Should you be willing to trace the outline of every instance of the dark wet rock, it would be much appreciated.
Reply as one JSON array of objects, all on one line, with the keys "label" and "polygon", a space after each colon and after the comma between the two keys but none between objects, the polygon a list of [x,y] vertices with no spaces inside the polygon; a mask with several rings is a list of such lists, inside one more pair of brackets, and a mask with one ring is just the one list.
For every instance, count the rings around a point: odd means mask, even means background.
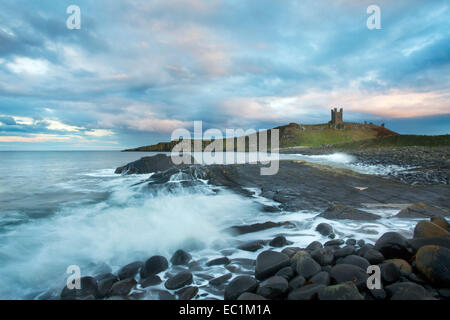
[{"label": "dark wet rock", "polygon": [[278,276],[274,276],[267,279],[260,283],[256,293],[266,298],[271,299],[277,298],[284,295],[288,290],[289,287],[288,282],[285,278]]},{"label": "dark wet rock", "polygon": [[330,276],[328,272],[322,271],[312,277],[309,281],[310,282],[313,284],[321,284],[327,286],[330,284]]},{"label": "dark wet rock", "polygon": [[417,251],[416,258],[416,266],[419,271],[432,283],[438,287],[443,288],[450,287],[450,273],[449,269],[450,263],[450,251],[449,249],[437,246],[424,246]]},{"label": "dark wet rock", "polygon": [[159,273],[167,269],[169,265],[167,260],[165,257],[161,256],[153,256],[146,261],[140,272],[141,279],[142,278],[146,278],[152,275],[158,274]]},{"label": "dark wet rock", "polygon": [[325,242],[324,246],[326,247],[327,246],[339,246],[345,243],[344,240],[340,239],[336,239],[332,240]]},{"label": "dark wet rock", "polygon": [[292,244],[293,243],[289,241],[283,236],[278,236],[271,240],[269,244],[269,245],[273,247],[281,247]]},{"label": "dark wet rock", "polygon": [[256,264],[255,273],[256,279],[261,280],[265,279],[273,275],[281,269],[285,267],[290,265],[290,261],[289,257],[282,253],[274,251],[269,250],[263,252],[259,254],[256,260]]},{"label": "dark wet rock", "polygon": [[325,288],[325,286],[320,284],[311,284],[296,289],[290,292],[288,296],[288,300],[313,300],[318,297],[317,296],[320,291]]},{"label": "dark wet rock", "polygon": [[257,241],[252,241],[239,245],[237,248],[241,250],[252,252],[254,252],[260,249],[265,245],[265,241],[261,240],[255,240]]},{"label": "dark wet rock", "polygon": [[242,294],[246,292],[253,293],[257,290],[258,282],[253,278],[249,276],[238,276],[231,281],[225,288],[224,299],[227,300],[235,300]]},{"label": "dark wet rock", "polygon": [[232,274],[230,273],[228,273],[219,277],[217,277],[209,281],[209,284],[216,287],[220,286],[224,284],[230,279],[232,278]]},{"label": "dark wet rock", "polygon": [[237,300],[248,301],[266,300],[268,300],[267,299],[259,295],[253,293],[245,292],[239,296]]},{"label": "dark wet rock", "polygon": [[228,265],[230,262],[229,258],[225,257],[221,257],[221,258],[214,259],[206,263],[208,264],[205,265],[209,266],[224,265]]},{"label": "dark wet rock", "polygon": [[122,167],[117,168],[115,171],[116,174],[146,174],[160,171],[164,171],[174,166],[174,165],[170,157],[164,154],[158,154],[151,157],[144,157],[136,161],[129,163]]},{"label": "dark wet rock", "polygon": [[176,295],[178,296],[178,300],[190,300],[194,298],[197,294],[199,290],[200,289],[196,286],[188,286],[190,287],[186,287],[178,291],[176,291]]},{"label": "dark wet rock", "polygon": [[152,294],[153,293],[157,295],[159,300],[176,300],[176,297],[168,291],[159,289],[154,289],[156,290],[152,290]]},{"label": "dark wet rock", "polygon": [[287,221],[283,222],[277,222],[267,221],[269,222],[250,224],[252,225],[247,225],[235,226],[231,227],[231,230],[235,232],[237,234],[244,234],[257,232],[268,229],[279,227],[289,227],[291,228],[296,226],[291,222]]},{"label": "dark wet rock", "polygon": [[360,247],[363,247],[365,245],[365,241],[362,239],[361,239],[357,241],[357,245]]},{"label": "dark wet rock", "polygon": [[385,262],[380,265],[381,272],[381,276],[384,283],[390,284],[396,282],[400,279],[401,274],[399,268],[394,263],[390,262]]},{"label": "dark wet rock", "polygon": [[113,285],[109,293],[109,296],[125,296],[129,294],[131,290],[135,287],[137,283],[135,279],[133,278],[129,278],[117,282]]},{"label": "dark wet rock", "polygon": [[419,222],[418,222],[414,230],[414,238],[429,238],[446,237],[450,237],[450,233],[448,231],[433,223],[428,221],[421,221]]},{"label": "dark wet rock", "polygon": [[256,260],[252,259],[244,258],[235,258],[231,260],[231,263],[236,264],[243,267],[243,268],[250,269],[254,269],[254,268],[256,264]]},{"label": "dark wet rock", "polygon": [[427,282],[423,275],[419,274],[412,273],[406,276],[406,278],[412,282],[416,283],[420,285],[423,285],[427,283]]},{"label": "dark wet rock", "polygon": [[368,249],[363,256],[363,258],[364,258],[370,262],[372,264],[378,264],[384,261],[385,259],[382,253],[377,250],[373,249]]},{"label": "dark wet rock", "polygon": [[69,289],[66,285],[63,289],[60,295],[61,299],[66,300],[73,300],[85,297],[92,295],[96,297],[100,297],[99,296],[97,281],[93,277],[84,277],[80,278],[80,289]]},{"label": "dark wet rock", "polygon": [[289,289],[293,290],[303,286],[306,282],[306,279],[302,276],[297,276],[290,280],[289,283]]},{"label": "dark wet rock", "polygon": [[385,290],[383,289],[375,289],[369,290],[368,288],[368,291],[375,300],[385,300],[387,298],[387,294]]},{"label": "dark wet rock", "polygon": [[310,253],[308,251],[304,250],[299,250],[290,258],[291,266],[295,271],[297,266],[297,265],[300,260],[306,257],[311,257]]},{"label": "dark wet rock", "polygon": [[192,257],[190,254],[183,250],[180,249],[175,252],[170,260],[170,261],[172,264],[173,265],[188,265],[189,261],[193,258]]},{"label": "dark wet rock", "polygon": [[311,252],[317,249],[323,248],[323,246],[320,242],[316,241],[315,241],[311,243],[306,247],[306,250]]},{"label": "dark wet rock", "polygon": [[355,246],[357,243],[358,242],[354,239],[347,239],[345,243],[347,245]]},{"label": "dark wet rock", "polygon": [[337,259],[345,257],[350,255],[354,253],[355,253],[356,250],[354,246],[349,245],[335,251],[334,254],[335,259]]},{"label": "dark wet rock", "polygon": [[435,298],[423,287],[417,284],[410,282],[402,282],[400,283],[395,283],[391,285],[384,287],[387,293],[391,300],[435,300]]},{"label": "dark wet rock", "polygon": [[311,254],[312,258],[322,266],[329,265],[334,261],[334,254],[332,249],[327,247],[326,248],[322,248],[314,250]]},{"label": "dark wet rock", "polygon": [[99,281],[98,282],[98,298],[103,298],[107,296],[111,289],[114,284],[119,281],[117,277],[118,276],[113,275],[111,276],[103,279]]},{"label": "dark wet rock", "polygon": [[329,273],[331,271],[332,267],[331,265],[325,265],[327,266],[323,266],[322,265],[321,270],[326,272]]},{"label": "dark wet rock", "polygon": [[331,206],[318,216],[331,220],[340,220],[344,219],[355,220],[361,220],[366,221],[379,219],[380,216],[367,212],[353,208],[343,205],[338,204]]},{"label": "dark wet rock", "polygon": [[320,266],[313,258],[309,257],[304,257],[306,258],[300,259],[297,263],[296,270],[297,274],[304,277],[308,279],[321,271],[321,267]]},{"label": "dark wet rock", "polygon": [[326,223],[321,223],[317,225],[315,230],[319,232],[321,235],[325,236],[329,236],[334,233],[333,227],[330,224]]},{"label": "dark wet rock", "polygon": [[402,210],[395,217],[402,218],[429,218],[435,216],[444,217],[450,215],[449,212],[440,208],[422,203],[415,203]]},{"label": "dark wet rock", "polygon": [[203,269],[203,267],[201,265],[199,261],[193,261],[189,262],[187,266],[188,266],[188,267],[191,272],[195,272],[202,271]]},{"label": "dark wet rock", "polygon": [[412,268],[410,264],[406,261],[402,259],[389,259],[391,260],[386,260],[386,263],[392,263],[396,265],[399,270],[401,275],[406,276],[411,274],[412,272]]},{"label": "dark wet rock", "polygon": [[97,282],[98,283],[103,280],[109,278],[116,278],[118,281],[118,277],[115,275],[111,273],[103,273],[105,274],[100,274],[94,277]]},{"label": "dark wet rock", "polygon": [[293,279],[294,273],[294,271],[290,265],[279,270],[275,275],[278,276],[285,278],[288,282],[292,277]]},{"label": "dark wet rock", "polygon": [[357,288],[353,282],[346,282],[340,284],[329,286],[324,288],[318,292],[318,296],[319,300],[363,300],[363,296],[359,292]]},{"label": "dark wet rock", "polygon": [[337,261],[336,264],[348,264],[357,266],[365,270],[372,264],[366,259],[357,255],[349,255]]},{"label": "dark wet rock", "polygon": [[165,287],[170,290],[175,290],[191,284],[193,281],[193,277],[192,273],[188,271],[184,271],[179,273],[173,277],[167,280],[165,284]]},{"label": "dark wet rock", "polygon": [[365,244],[360,247],[360,248],[357,252],[358,255],[363,256],[364,256],[367,251],[371,249],[374,249],[374,245],[370,244]]},{"label": "dark wet rock", "polygon": [[301,250],[301,248],[295,247],[286,247],[288,248],[284,248],[281,252],[285,254],[290,258],[297,252]]},{"label": "dark wet rock", "polygon": [[409,248],[408,240],[400,234],[395,232],[387,232],[378,239],[375,244],[375,249],[379,251],[386,259],[396,258],[400,258],[405,260],[409,260],[412,255],[411,251]]},{"label": "dark wet rock", "polygon": [[450,238],[446,237],[440,237],[436,238],[434,237],[432,238],[425,238],[409,239],[409,243],[414,252],[417,252],[422,246],[431,245],[435,245],[449,249],[450,249]]},{"label": "dark wet rock", "polygon": [[152,275],[148,277],[140,280],[140,284],[142,288],[147,288],[147,287],[159,285],[162,281],[160,277],[156,275]]},{"label": "dark wet rock", "polygon": [[344,264],[340,264],[333,267],[330,272],[330,276],[333,282],[338,284],[350,281],[352,282],[359,288],[366,286],[366,283],[368,276],[365,270],[361,268],[354,265]]},{"label": "dark wet rock", "polygon": [[431,217],[430,222],[431,222],[448,231],[450,229],[450,225],[448,221],[445,218],[441,217],[433,216],[435,217]]},{"label": "dark wet rock", "polygon": [[134,278],[139,271],[143,265],[143,262],[139,261],[128,264],[119,270],[118,275],[119,279],[122,280],[130,278]]}]

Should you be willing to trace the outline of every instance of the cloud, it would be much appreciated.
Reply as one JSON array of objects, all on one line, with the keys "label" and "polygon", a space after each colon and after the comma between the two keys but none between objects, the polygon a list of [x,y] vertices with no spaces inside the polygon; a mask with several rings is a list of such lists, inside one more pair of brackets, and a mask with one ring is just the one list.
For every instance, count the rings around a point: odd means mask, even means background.
[{"label": "cloud", "polygon": [[102,137],[110,136],[114,135],[114,132],[112,130],[100,129],[95,129],[90,131],[86,131],[83,133],[89,136],[100,137]]}]

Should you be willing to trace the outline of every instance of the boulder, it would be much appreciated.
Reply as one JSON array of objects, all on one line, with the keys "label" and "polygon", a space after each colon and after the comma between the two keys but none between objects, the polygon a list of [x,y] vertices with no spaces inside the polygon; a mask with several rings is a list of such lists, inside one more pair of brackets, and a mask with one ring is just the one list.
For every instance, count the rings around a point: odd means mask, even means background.
[{"label": "boulder", "polygon": [[142,288],[147,288],[147,287],[159,285],[162,281],[160,277],[156,275],[152,275],[148,277],[140,280],[140,284]]},{"label": "boulder", "polygon": [[139,261],[128,264],[119,270],[118,275],[119,279],[122,280],[129,278],[134,278],[139,271],[143,265],[143,262]]},{"label": "boulder", "polygon": [[375,244],[375,249],[379,251],[386,259],[396,258],[400,258],[405,260],[409,260],[412,255],[412,251],[409,247],[408,241],[405,237],[398,233],[394,232],[387,232],[378,239]]},{"label": "boulder", "polygon": [[357,255],[350,255],[336,261],[336,264],[348,264],[357,266],[363,269],[363,270],[367,270],[367,269],[371,264],[368,260],[364,258]]},{"label": "boulder", "polygon": [[340,248],[334,252],[334,256],[336,260],[337,259],[345,257],[354,253],[355,253],[356,250],[354,246],[350,245]]},{"label": "boulder", "polygon": [[450,237],[450,233],[448,231],[433,223],[428,221],[421,221],[419,222],[418,222],[414,230],[414,238],[427,238],[446,237]]},{"label": "boulder", "polygon": [[390,262],[385,262],[380,265],[381,273],[381,277],[383,281],[383,283],[388,284],[390,284],[396,282],[400,279],[401,274],[399,268],[394,263]]},{"label": "boulder", "polygon": [[319,232],[321,235],[325,236],[329,236],[334,233],[333,227],[330,224],[326,223],[321,223],[317,225],[315,230]]},{"label": "boulder", "polygon": [[98,290],[98,285],[96,280],[92,277],[87,276],[80,278],[80,289],[69,289],[66,285],[63,289],[60,296],[64,300],[70,300],[81,299],[92,295],[97,298],[101,296]]},{"label": "boulder", "polygon": [[317,298],[318,292],[319,292],[326,287],[325,286],[320,284],[311,284],[296,289],[290,292],[288,296],[288,300],[312,300],[316,298]]},{"label": "boulder", "polygon": [[308,251],[311,252],[317,249],[323,248],[323,246],[320,242],[316,241],[315,241],[311,243],[306,247],[307,252]]},{"label": "boulder", "polygon": [[221,257],[221,258],[214,259],[206,263],[207,266],[224,265],[228,265],[230,262],[229,258],[225,257]]},{"label": "boulder", "polygon": [[155,275],[167,269],[169,265],[167,260],[165,257],[161,256],[154,256],[150,258],[144,263],[144,264],[140,272],[141,279],[142,278],[146,278],[152,275]]},{"label": "boulder", "polygon": [[267,300],[267,299],[259,295],[253,293],[245,292],[239,296],[237,300],[241,300],[244,301],[249,300],[247,301],[260,300]]},{"label": "boulder", "polygon": [[289,289],[292,290],[302,287],[306,282],[306,279],[304,277],[300,276],[296,276],[290,281],[289,282]]},{"label": "boulder", "polygon": [[326,247],[327,246],[333,247],[335,246],[339,246],[345,243],[344,240],[340,239],[336,239],[332,240],[325,242],[324,246]]},{"label": "boulder", "polygon": [[253,293],[257,290],[258,282],[254,278],[247,276],[238,276],[231,281],[225,288],[224,297],[225,300],[235,300],[242,294],[246,292]]},{"label": "boulder", "polygon": [[183,271],[168,279],[165,283],[165,287],[169,290],[175,290],[191,284],[193,281],[193,276],[191,272],[187,271]]},{"label": "boulder", "polygon": [[322,271],[318,273],[311,278],[310,278],[309,282],[310,282],[313,284],[321,284],[327,286],[330,284],[330,276],[328,272]]},{"label": "boulder", "polygon": [[319,300],[362,300],[364,299],[353,282],[347,282],[335,285],[328,286],[319,291],[318,296]]},{"label": "boulder", "polygon": [[178,300],[190,300],[194,298],[197,294],[199,290],[200,289],[196,286],[188,286],[190,287],[186,287],[178,291],[176,291],[176,295],[178,296]]},{"label": "boulder", "polygon": [[347,239],[345,243],[347,245],[355,246],[357,245],[357,241],[354,239]]},{"label": "boulder", "polygon": [[373,249],[369,249],[364,253],[363,258],[364,258],[372,264],[378,264],[384,261],[385,258],[384,257],[378,250]]},{"label": "boulder", "polygon": [[361,220],[366,221],[375,220],[381,218],[378,215],[367,212],[353,208],[343,205],[334,205],[329,207],[322,213],[318,216],[331,220],[341,220],[345,219],[352,220]]},{"label": "boulder", "polygon": [[281,269],[285,267],[290,265],[290,260],[288,256],[282,253],[270,250],[262,252],[258,255],[256,260],[255,275],[257,280],[263,280],[273,275]]},{"label": "boulder", "polygon": [[399,270],[401,275],[406,276],[410,275],[412,272],[412,268],[410,264],[406,261],[402,259],[390,259],[385,261],[388,263],[392,263],[397,266],[397,267]]},{"label": "boulder", "polygon": [[294,270],[289,266],[288,266],[281,269],[274,275],[279,276],[280,276],[284,278],[288,281],[292,278],[293,278],[294,274]]},{"label": "boulder", "polygon": [[277,298],[282,296],[287,292],[289,287],[288,282],[285,278],[278,276],[273,276],[261,282],[258,288],[256,293],[266,298],[271,299]]},{"label": "boulder", "polygon": [[267,221],[269,222],[250,224],[252,225],[247,225],[235,226],[231,227],[231,230],[235,233],[239,235],[243,234],[252,233],[260,231],[277,227],[296,227],[294,226],[296,225],[291,222],[287,221],[281,222],[277,222]]},{"label": "boulder", "polygon": [[344,264],[340,264],[333,267],[330,272],[330,276],[333,282],[339,284],[350,281],[352,282],[359,288],[365,287],[367,280],[368,276],[365,270],[361,268],[354,265]]},{"label": "boulder", "polygon": [[321,267],[320,266],[313,258],[309,257],[304,257],[306,258],[301,259],[297,262],[296,269],[297,274],[304,277],[308,279],[316,274],[321,271]]},{"label": "boulder", "polygon": [[386,292],[389,297],[393,300],[436,300],[426,289],[419,285],[411,282],[399,282],[385,287]]},{"label": "boulder", "polygon": [[436,286],[442,288],[450,287],[450,251],[449,249],[437,246],[424,246],[419,249],[416,255],[416,266],[419,271],[432,283]]},{"label": "boulder", "polygon": [[434,237],[432,238],[424,238],[410,239],[408,240],[410,245],[413,250],[413,252],[417,252],[422,246],[431,245],[435,245],[449,249],[450,249],[450,238],[446,237],[440,237],[436,238]]},{"label": "boulder", "polygon": [[170,261],[172,264],[173,265],[187,265],[192,258],[192,257],[190,254],[183,250],[180,249],[175,252],[170,260]]},{"label": "boulder", "polygon": [[115,171],[116,174],[145,174],[168,170],[170,168],[174,166],[171,157],[164,154],[158,154],[151,157],[144,157],[136,161],[127,164],[127,165],[117,168]]},{"label": "boulder", "polygon": [[431,222],[448,231],[450,229],[450,225],[448,221],[444,218],[440,217],[433,216],[435,217],[431,217],[430,222]]},{"label": "boulder", "polygon": [[227,273],[227,274],[215,278],[210,280],[209,283],[211,285],[215,287],[218,287],[224,284],[230,279],[232,278],[232,274],[231,273]]},{"label": "boulder", "polygon": [[111,297],[116,296],[124,296],[128,295],[133,288],[134,288],[137,283],[135,279],[133,278],[129,278],[117,282],[113,285],[108,295],[109,296]]},{"label": "boulder", "polygon": [[334,254],[332,249],[330,248],[321,248],[314,250],[311,254],[312,258],[322,266],[329,265],[334,261]]},{"label": "boulder", "polygon": [[433,206],[420,203],[415,203],[402,210],[395,217],[402,218],[430,218],[434,216],[444,217],[450,215],[446,210]]},{"label": "boulder", "polygon": [[255,240],[257,241],[252,241],[239,245],[237,248],[244,251],[254,252],[260,249],[265,245],[265,241],[261,240]]},{"label": "boulder", "polygon": [[111,277],[102,279],[103,280],[98,281],[98,298],[103,298],[107,296],[111,289],[114,284],[119,281],[117,277],[118,276],[112,275]]},{"label": "boulder", "polygon": [[269,245],[273,247],[281,247],[292,244],[293,243],[289,241],[283,236],[278,236],[271,240],[269,244]]}]

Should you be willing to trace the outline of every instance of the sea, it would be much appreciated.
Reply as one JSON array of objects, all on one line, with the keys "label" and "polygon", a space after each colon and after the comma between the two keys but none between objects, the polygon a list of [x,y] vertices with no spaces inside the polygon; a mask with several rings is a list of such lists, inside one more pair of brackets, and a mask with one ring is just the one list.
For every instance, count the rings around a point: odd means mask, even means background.
[{"label": "sea", "polygon": [[[327,241],[313,229],[320,222],[328,222],[343,234],[351,234],[354,239],[374,240],[386,231],[401,229],[411,233],[415,222],[391,218],[397,211],[390,209],[371,209],[384,217],[375,223],[328,221],[315,217],[319,212],[309,211],[287,212],[266,212],[262,205],[279,205],[260,196],[260,190],[252,189],[254,197],[244,197],[225,189],[209,185],[208,181],[200,180],[198,184],[186,185],[182,183],[185,177],[175,174],[170,181],[156,190],[148,187],[146,182],[153,174],[135,175],[121,175],[113,173],[116,168],[153,153],[106,151],[0,151],[0,299],[57,299],[68,278],[67,268],[74,265],[79,266],[82,276],[118,271],[122,266],[135,261],[144,261],[154,255],[162,255],[168,258],[178,249],[189,251],[194,259],[202,263],[226,253],[232,258],[255,258],[259,251],[254,253],[236,250],[236,241],[246,241],[272,238],[282,233],[297,246],[305,246],[314,240]],[[318,156],[308,156],[300,154],[280,155],[280,159],[296,159],[350,169],[362,173],[384,175],[403,169],[391,166],[365,166],[349,154],[338,153]],[[231,226],[267,221],[295,221],[296,228],[275,228],[255,233],[233,237],[226,230]],[[207,269],[211,276],[224,275],[224,267]],[[150,292],[145,299],[156,299]]]}]

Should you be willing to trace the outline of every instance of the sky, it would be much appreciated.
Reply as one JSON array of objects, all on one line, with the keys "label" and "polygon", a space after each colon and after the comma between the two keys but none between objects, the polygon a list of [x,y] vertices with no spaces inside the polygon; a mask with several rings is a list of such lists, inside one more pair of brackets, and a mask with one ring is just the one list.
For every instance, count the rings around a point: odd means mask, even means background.
[{"label": "sky", "polygon": [[[450,130],[450,16],[448,1],[434,0],[306,0],[107,0],[86,1],[76,0],[1,0],[0,5],[0,150],[113,150],[141,146],[169,140],[173,131],[179,128],[192,129],[194,121],[203,121],[203,129],[265,129],[293,122],[308,124],[329,122],[331,107],[344,108],[344,121],[385,123],[387,127],[400,133],[419,134],[448,134]],[[78,5],[81,13],[81,29],[69,29],[66,24],[69,5]],[[374,4],[380,8],[381,29],[369,29],[367,7]]]}]

